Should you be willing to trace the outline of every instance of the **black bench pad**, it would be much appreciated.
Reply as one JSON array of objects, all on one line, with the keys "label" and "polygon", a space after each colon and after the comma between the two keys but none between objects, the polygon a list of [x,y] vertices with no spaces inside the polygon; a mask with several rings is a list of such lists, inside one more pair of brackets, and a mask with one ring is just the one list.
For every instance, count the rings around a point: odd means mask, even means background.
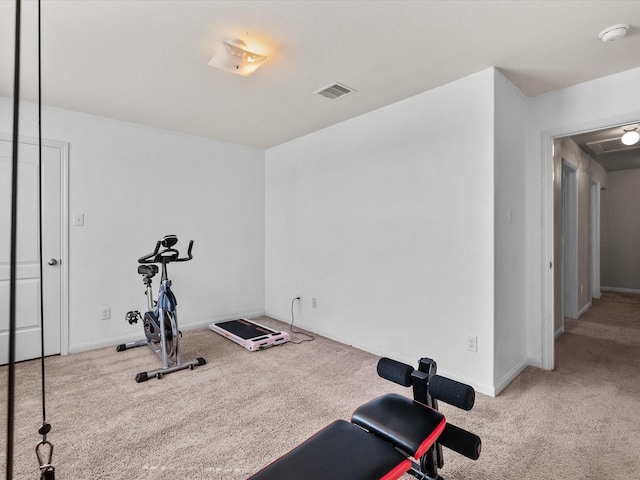
[{"label": "black bench pad", "polygon": [[426,406],[409,398],[396,394],[387,394],[366,403],[357,409],[352,416],[351,422],[358,425],[389,442],[407,454],[417,459],[426,453],[431,446],[435,442],[446,426],[446,419],[442,413]]},{"label": "black bench pad", "polygon": [[411,462],[401,453],[396,450],[383,440],[344,420],[336,420],[285,455],[251,477],[250,480],[392,480],[400,478],[411,466]]}]

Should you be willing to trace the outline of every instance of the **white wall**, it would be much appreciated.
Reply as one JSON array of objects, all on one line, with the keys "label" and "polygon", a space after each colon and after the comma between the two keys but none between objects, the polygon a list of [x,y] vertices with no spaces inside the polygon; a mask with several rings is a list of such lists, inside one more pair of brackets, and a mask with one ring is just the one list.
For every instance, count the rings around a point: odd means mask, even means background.
[{"label": "white wall", "polygon": [[553,296],[547,286],[553,285],[551,271],[548,267],[553,258],[552,224],[553,220],[553,159],[551,153],[552,138],[613,125],[640,120],[640,68],[629,71],[574,86],[529,99],[529,136],[527,160],[527,227],[528,313],[528,352],[531,364],[548,367],[549,358],[546,354],[545,345],[554,346],[548,339],[553,337]]},{"label": "white wall", "polygon": [[[349,344],[414,364],[422,355],[436,358],[441,370],[486,392],[493,392],[494,240],[494,69],[490,69],[266,151],[266,314],[289,321],[292,298],[302,296],[301,306],[295,305],[296,324]],[[478,353],[466,351],[466,335],[478,335]],[[318,309],[311,308],[311,298],[317,298]]]},{"label": "white wall", "polygon": [[526,342],[527,318],[525,309],[527,292],[526,257],[526,156],[527,130],[527,102],[525,96],[496,69],[495,74],[495,262],[495,353],[494,384],[496,392],[500,391],[527,365]]},{"label": "white wall", "polygon": [[[127,310],[147,308],[143,284],[137,272],[137,258],[152,251],[156,241],[166,234],[176,234],[180,240],[178,247],[186,248],[190,239],[195,241],[192,262],[170,265],[169,271],[179,303],[181,329],[204,325],[213,320],[233,318],[239,315],[258,315],[264,312],[264,151],[185,135],[60,109],[43,107],[43,138],[69,142],[69,213],[84,212],[85,227],[71,226],[69,232],[70,256],[70,286],[69,351],[75,351],[113,344],[144,336],[141,325],[131,326],[124,320]],[[37,137],[37,110],[34,104],[22,103],[20,135]],[[0,96],[0,132],[11,133],[11,100]],[[112,319],[100,321],[99,310],[105,306],[111,307]]]},{"label": "white wall", "polygon": [[606,229],[602,232],[606,239],[602,262],[602,284],[604,289],[624,291],[640,292],[640,218],[637,214],[637,207],[640,203],[640,169],[609,172],[609,185],[603,206],[603,214],[606,218]]},{"label": "white wall", "polygon": [[[443,372],[474,385],[480,392],[495,393],[520,366],[523,326],[517,311],[525,311],[527,363],[545,367],[545,341],[553,331],[553,310],[547,287],[552,281],[553,160],[551,154],[552,138],[640,119],[640,68],[527,100],[526,185],[523,261],[515,247],[522,238],[522,184],[515,179],[524,172],[517,158],[519,146],[508,135],[523,129],[523,99],[494,69],[490,69],[264,152],[54,108],[44,108],[44,138],[70,142],[70,212],[84,212],[86,226],[70,228],[70,347],[71,351],[116,343],[141,334],[122,320],[127,309],[145,308],[141,282],[135,271],[135,259],[152,248],[156,239],[168,232],[196,240],[195,260],[172,269],[180,302],[182,325],[203,325],[212,320],[265,312],[289,322],[291,300],[299,294],[303,302],[295,307],[296,323],[327,336],[412,363],[425,354],[437,359]],[[23,104],[21,135],[36,136],[37,129],[35,105]],[[521,309],[520,267],[509,273],[507,259],[526,264],[526,305]],[[10,99],[0,98],[0,132],[11,132]],[[478,353],[466,352],[466,335],[478,335]],[[114,319],[104,322],[97,319],[101,306],[111,306]],[[504,224],[505,208],[511,208],[512,226]],[[158,185],[168,181],[175,187],[158,193]],[[318,309],[311,308],[311,297],[318,298]],[[508,297],[498,289],[511,286]]]}]

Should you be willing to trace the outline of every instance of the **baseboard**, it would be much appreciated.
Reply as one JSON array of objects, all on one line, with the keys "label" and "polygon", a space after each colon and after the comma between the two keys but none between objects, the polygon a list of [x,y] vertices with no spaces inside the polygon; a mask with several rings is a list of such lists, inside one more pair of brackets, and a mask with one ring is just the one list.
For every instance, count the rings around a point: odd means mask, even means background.
[{"label": "baseboard", "polygon": [[452,374],[445,370],[439,370],[438,374],[448,378],[468,385],[474,388],[476,392],[492,397],[496,397],[498,395],[499,391],[493,386],[478,383],[468,378],[461,376]]},{"label": "baseboard", "polygon": [[537,358],[529,357],[526,361],[527,366],[529,366],[541,369],[545,369],[541,358]]},{"label": "baseboard", "polygon": [[564,333],[564,326],[563,326],[556,330],[554,334],[554,339],[558,339],[558,337]]},{"label": "baseboard", "polygon": [[[76,353],[109,347],[114,347],[117,345],[134,341],[144,338],[144,333],[141,325],[134,325],[132,328],[132,333],[125,335],[92,341],[70,344],[68,353]],[[179,328],[182,332],[201,328],[208,328],[209,324],[241,318],[254,318],[263,316],[266,313],[263,311],[252,311],[236,314],[210,318],[196,322],[186,323],[180,323]]]},{"label": "baseboard", "polygon": [[115,346],[124,343],[126,343],[138,340],[144,337],[143,328],[138,325],[134,332],[125,336],[115,337],[111,337],[97,341],[93,341],[70,344],[68,353],[70,354],[110,347],[114,347],[115,352]]},{"label": "baseboard", "polygon": [[605,291],[623,293],[640,294],[640,290],[638,289],[625,288],[611,287],[601,287],[601,291]]},{"label": "baseboard", "polygon": [[499,382],[495,385],[494,390],[494,395],[492,396],[497,396],[530,364],[525,357],[513,368],[502,377]]},{"label": "baseboard", "polygon": [[188,330],[190,325],[193,330],[194,328],[207,327],[211,323],[215,323],[238,319],[242,318],[251,319],[257,318],[265,315],[265,310],[260,311],[256,311],[240,313],[237,314],[211,318],[201,322],[190,324],[184,328]]},{"label": "baseboard", "polygon": [[579,310],[578,314],[578,318],[579,318],[591,308],[592,304],[591,302],[588,302],[583,308]]},{"label": "baseboard", "polygon": [[[319,335],[326,338],[378,356],[391,358],[397,361],[405,363],[416,368],[418,358],[408,358],[395,352],[386,349],[373,347],[359,342],[357,338],[344,338],[333,335],[332,333],[319,328],[310,329],[307,325],[301,323],[293,325],[299,328]],[[496,397],[496,389],[491,386],[477,383],[470,379],[458,375],[454,375],[444,370],[438,370],[439,374],[451,379],[472,386],[476,392],[493,397]],[[277,320],[282,321],[289,324],[291,320],[287,320],[268,312],[267,311],[266,315]]]},{"label": "baseboard", "polygon": [[[275,320],[282,322],[289,325],[291,324],[291,318],[287,319],[278,315],[276,315],[270,312],[264,312],[263,315],[264,315]],[[296,322],[294,326],[302,329],[307,330],[305,327],[300,324]]]}]

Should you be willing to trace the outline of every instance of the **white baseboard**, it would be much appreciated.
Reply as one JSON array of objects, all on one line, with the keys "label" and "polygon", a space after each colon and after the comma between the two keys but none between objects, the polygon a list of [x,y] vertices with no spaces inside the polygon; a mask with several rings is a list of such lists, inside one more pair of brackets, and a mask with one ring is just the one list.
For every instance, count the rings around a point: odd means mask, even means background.
[{"label": "white baseboard", "polygon": [[578,318],[579,318],[591,308],[592,304],[593,303],[589,302],[578,312]]},{"label": "white baseboard", "polygon": [[215,323],[238,319],[242,318],[251,319],[257,318],[265,315],[265,310],[257,311],[239,313],[237,314],[211,318],[200,322],[189,324],[185,326],[185,330],[193,329],[197,328],[206,327],[211,323]]},{"label": "white baseboard", "polygon": [[114,347],[115,352],[115,346],[124,343],[126,343],[138,340],[144,336],[141,327],[137,327],[135,332],[125,336],[104,338],[98,341],[94,341],[75,343],[69,345],[68,353],[70,354],[110,347]]},{"label": "white baseboard", "polygon": [[[116,337],[112,337],[101,339],[97,341],[93,341],[70,344],[68,353],[76,353],[109,347],[114,347],[117,345],[134,341],[144,338],[144,333],[141,324],[137,326],[132,326],[132,333]],[[255,318],[265,315],[263,310],[240,313],[233,315],[214,317],[196,322],[186,323],[180,323],[179,327],[181,331],[187,331],[202,328],[208,328],[209,324],[241,318]]]},{"label": "white baseboard", "polygon": [[554,339],[556,339],[561,335],[564,333],[564,326],[563,326],[557,330],[556,331],[554,334]]},{"label": "white baseboard", "polygon": [[[358,338],[348,338],[336,336],[329,332],[317,327],[312,329],[303,323],[297,323],[293,325],[308,332],[317,334],[326,338],[381,357],[387,357],[407,364],[416,367],[416,358],[411,359],[392,351],[371,346],[360,342]],[[477,392],[493,397],[497,396],[496,389],[492,386],[478,383],[458,375],[454,375],[444,370],[437,370],[440,375],[471,386]],[[286,320],[267,311],[266,315],[277,320],[282,321],[289,324],[291,320]]]},{"label": "white baseboard", "polygon": [[640,290],[638,289],[625,288],[611,287],[601,287],[601,291],[606,291],[623,293],[640,294]]},{"label": "white baseboard", "polygon": [[448,378],[468,385],[474,388],[476,392],[492,397],[496,397],[499,393],[499,391],[496,387],[475,382],[467,378],[456,375],[451,374],[444,370],[440,370],[438,374]]},{"label": "white baseboard", "polygon": [[541,358],[537,358],[529,357],[526,362],[527,366],[530,366],[541,369],[545,369],[543,365],[543,362]]},{"label": "white baseboard", "polygon": [[499,395],[501,391],[505,389],[529,364],[528,359],[524,358],[513,368],[498,381],[495,385],[493,395],[494,397]]}]

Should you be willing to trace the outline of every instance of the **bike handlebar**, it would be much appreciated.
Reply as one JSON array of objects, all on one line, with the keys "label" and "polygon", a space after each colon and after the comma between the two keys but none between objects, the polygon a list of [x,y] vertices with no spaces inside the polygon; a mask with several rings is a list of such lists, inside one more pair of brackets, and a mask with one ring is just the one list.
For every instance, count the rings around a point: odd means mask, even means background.
[{"label": "bike handlebar", "polygon": [[[138,259],[138,263],[143,264],[182,262],[188,261],[192,259],[192,249],[194,241],[190,240],[186,257],[179,258],[179,250],[172,248],[177,242],[177,237],[174,235],[167,235],[161,240],[157,241],[154,251],[151,253],[143,256]],[[162,245],[168,246],[164,250],[160,251]]]},{"label": "bike handlebar", "polygon": [[191,251],[192,253],[192,249],[194,242],[193,240],[190,240],[187,253],[187,257],[182,258],[178,258],[174,261],[178,262],[182,262],[191,260],[193,257]]}]

